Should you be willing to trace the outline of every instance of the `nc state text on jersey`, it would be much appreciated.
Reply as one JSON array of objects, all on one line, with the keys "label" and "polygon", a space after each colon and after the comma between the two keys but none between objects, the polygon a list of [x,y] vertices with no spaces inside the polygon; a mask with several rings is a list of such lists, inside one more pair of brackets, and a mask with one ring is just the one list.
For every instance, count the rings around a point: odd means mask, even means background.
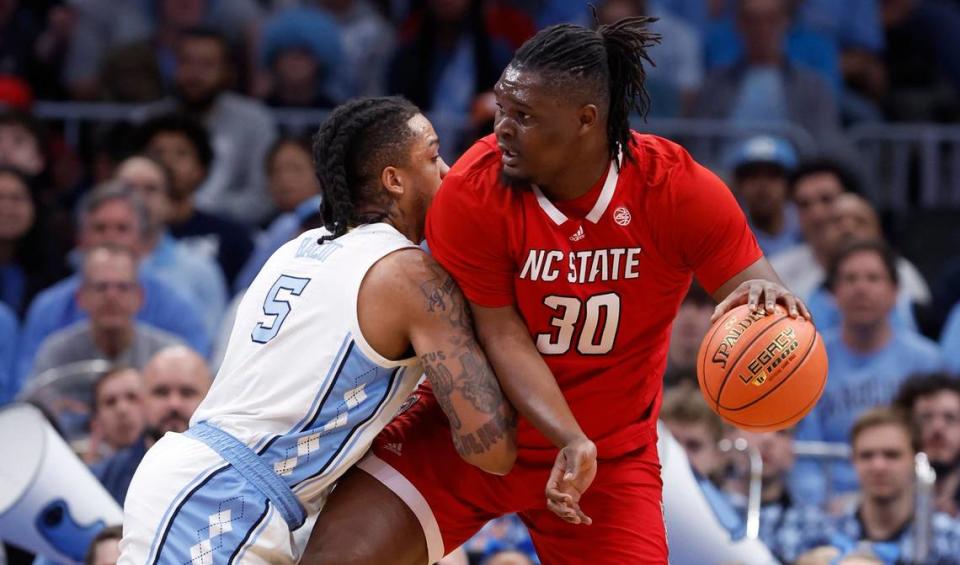
[{"label": "nc state text on jersey", "polygon": [[640,247],[632,247],[563,252],[559,250],[548,250],[530,249],[520,275],[521,279],[550,282],[557,280],[565,269],[567,282],[573,284],[593,283],[599,281],[613,281],[639,278]]}]

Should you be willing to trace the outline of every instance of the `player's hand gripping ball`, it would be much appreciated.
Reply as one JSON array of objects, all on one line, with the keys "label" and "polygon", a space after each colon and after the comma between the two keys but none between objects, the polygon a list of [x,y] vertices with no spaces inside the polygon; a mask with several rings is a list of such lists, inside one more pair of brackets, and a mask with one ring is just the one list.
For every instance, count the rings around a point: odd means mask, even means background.
[{"label": "player's hand gripping ball", "polygon": [[791,318],[779,303],[769,316],[760,308],[753,311],[745,304],[734,308],[715,321],[701,344],[697,361],[697,370],[700,389],[710,407],[729,423],[748,431],[774,431],[792,427],[814,407],[826,386],[828,363],[823,340],[811,321],[801,316]]}]

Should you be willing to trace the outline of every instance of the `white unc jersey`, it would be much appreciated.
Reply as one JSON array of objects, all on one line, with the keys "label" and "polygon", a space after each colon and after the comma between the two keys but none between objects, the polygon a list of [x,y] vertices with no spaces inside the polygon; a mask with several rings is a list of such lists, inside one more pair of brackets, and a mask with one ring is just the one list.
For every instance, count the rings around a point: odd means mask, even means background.
[{"label": "white unc jersey", "polygon": [[423,373],[416,357],[398,361],[387,360],[374,351],[360,332],[356,309],[360,285],[367,271],[380,259],[397,250],[417,247],[391,226],[382,223],[358,227],[338,239],[319,243],[326,230],[311,230],[280,248],[267,262],[241,300],[224,360],[211,389],[190,423],[206,421],[233,435],[261,456],[291,488],[309,512],[317,510],[331,484],[366,452],[377,433],[390,422]]}]

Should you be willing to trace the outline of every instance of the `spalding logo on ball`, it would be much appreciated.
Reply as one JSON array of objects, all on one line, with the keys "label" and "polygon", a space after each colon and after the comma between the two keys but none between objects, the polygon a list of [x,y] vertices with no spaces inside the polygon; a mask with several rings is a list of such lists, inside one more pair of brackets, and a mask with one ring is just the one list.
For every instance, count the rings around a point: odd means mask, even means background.
[{"label": "spalding logo on ball", "polygon": [[759,309],[754,311],[744,305],[733,309],[714,323],[702,343],[698,356],[697,372],[701,391],[710,406],[726,421],[742,429],[753,431],[775,431],[793,426],[814,407],[826,385],[828,362],[823,340],[810,321],[801,317],[791,318],[779,304],[770,315]]}]

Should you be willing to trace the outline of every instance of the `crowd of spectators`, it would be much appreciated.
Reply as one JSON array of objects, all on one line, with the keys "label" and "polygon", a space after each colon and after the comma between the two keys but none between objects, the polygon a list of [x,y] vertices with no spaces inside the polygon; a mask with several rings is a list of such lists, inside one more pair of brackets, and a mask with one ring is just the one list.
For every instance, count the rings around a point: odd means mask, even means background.
[{"label": "crowd of spectators", "polygon": [[[750,435],[723,426],[696,391],[695,355],[710,322],[714,300],[694,283],[675,319],[667,361],[663,420],[687,451],[704,492],[716,502],[718,521],[740,532],[747,495],[743,461],[718,449],[720,439],[742,437],[764,458],[760,538],[785,562],[826,563],[843,556],[867,555],[888,563],[913,551],[913,456],[920,449],[937,470],[932,556],[960,559],[960,238],[930,244],[952,246],[951,260],[941,266],[897,253],[899,210],[877,209],[843,139],[844,128],[863,123],[960,121],[960,5],[958,0],[597,0],[592,3],[566,0],[4,0],[0,2],[0,404],[35,397],[38,390],[86,380],[86,395],[60,427],[114,498],[122,502],[129,479],[146,450],[164,431],[181,431],[217,372],[239,299],[269,256],[286,241],[317,225],[321,189],[313,173],[310,132],[284,126],[278,111],[323,110],[357,96],[401,93],[431,115],[450,163],[475,139],[490,132],[496,107],[491,88],[515,50],[539,29],[562,21],[594,26],[634,15],[654,15],[662,43],[652,48],[647,78],[652,118],[710,119],[736,126],[766,124],[803,128],[819,143],[815,154],[773,131],[732,142],[717,170],[737,197],[764,251],[788,287],[808,303],[828,350],[831,373],[821,402],[794,430]],[[537,563],[536,554],[519,518],[512,516],[490,524],[449,562]],[[126,120],[95,122],[68,136],[62,123],[41,119],[37,101],[127,104]],[[819,460],[794,454],[795,441],[823,441],[850,446],[850,460]],[[107,529],[91,549],[91,563],[109,563],[118,533]],[[112,368],[86,375],[95,361]]]}]

